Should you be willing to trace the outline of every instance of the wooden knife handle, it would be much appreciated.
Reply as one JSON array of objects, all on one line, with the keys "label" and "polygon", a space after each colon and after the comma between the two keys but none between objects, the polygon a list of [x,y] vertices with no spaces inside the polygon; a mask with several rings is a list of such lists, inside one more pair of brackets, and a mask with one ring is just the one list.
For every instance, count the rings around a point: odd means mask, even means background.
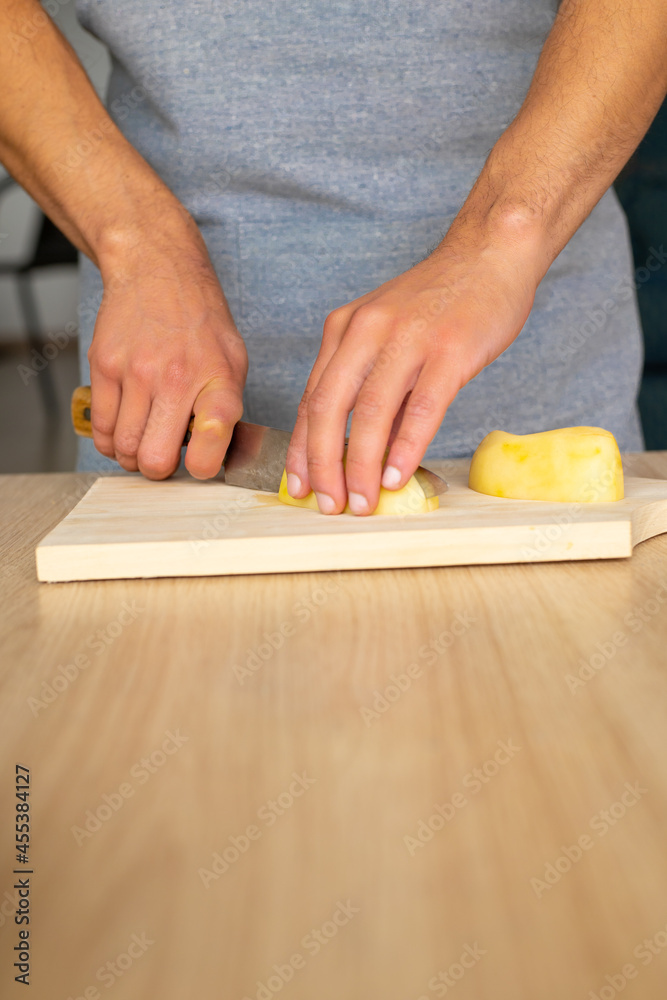
[{"label": "wooden knife handle", "polygon": [[[71,416],[74,429],[78,436],[92,437],[91,414],[91,386],[80,386],[74,389],[71,400]],[[183,442],[184,447],[190,440],[194,424],[194,416],[192,416]]]}]

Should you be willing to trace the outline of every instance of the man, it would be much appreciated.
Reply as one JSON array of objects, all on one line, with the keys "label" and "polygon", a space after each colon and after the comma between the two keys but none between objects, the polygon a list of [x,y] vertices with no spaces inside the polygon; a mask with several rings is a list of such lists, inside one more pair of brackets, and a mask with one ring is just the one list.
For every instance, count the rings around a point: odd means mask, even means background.
[{"label": "man", "polygon": [[[79,468],[122,468],[160,479],[175,471],[191,411],[196,421],[184,464],[198,479],[216,475],[244,403],[246,419],[290,427],[313,357],[287,460],[290,493],[298,497],[315,488],[323,513],[339,513],[348,499],[356,514],[373,512],[380,487],[402,487],[422,458],[468,454],[493,426],[521,433],[570,424],[600,424],[615,433],[622,449],[642,447],[635,400],[642,361],[625,220],[609,186],[648,128],[667,90],[667,0],[564,0],[556,13],[556,0],[374,0],[221,0],[78,0],[79,18],[110,48],[113,69],[105,113],[75,56],[34,0],[3,0],[0,31],[7,38],[0,70],[0,154],[4,163],[83,252],[81,343],[89,358],[94,445],[104,461],[82,446]],[[347,423],[352,410],[346,468],[341,464]]]}]

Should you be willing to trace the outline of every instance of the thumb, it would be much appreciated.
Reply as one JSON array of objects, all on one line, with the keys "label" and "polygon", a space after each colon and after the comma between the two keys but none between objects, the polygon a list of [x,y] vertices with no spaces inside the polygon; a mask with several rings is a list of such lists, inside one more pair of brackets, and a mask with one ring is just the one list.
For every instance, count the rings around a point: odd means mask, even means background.
[{"label": "thumb", "polygon": [[222,465],[235,425],[243,414],[242,392],[230,377],[216,376],[207,382],[196,397],[193,407],[194,421],[192,435],[186,451],[185,466],[192,476],[199,479],[206,479],[217,475]]}]

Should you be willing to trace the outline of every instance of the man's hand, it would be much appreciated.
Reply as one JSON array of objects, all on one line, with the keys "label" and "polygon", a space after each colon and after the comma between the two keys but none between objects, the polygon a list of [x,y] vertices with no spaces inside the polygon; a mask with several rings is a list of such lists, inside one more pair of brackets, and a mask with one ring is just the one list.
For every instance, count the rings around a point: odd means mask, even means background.
[{"label": "man's hand", "polygon": [[129,243],[126,239],[101,261],[105,292],[89,354],[91,373],[93,439],[97,449],[130,471],[140,470],[147,478],[161,479],[173,473],[179,464],[182,443],[192,412],[196,416],[184,463],[192,476],[204,479],[218,474],[234,427],[242,412],[242,393],[247,371],[247,354],[198,231],[193,225],[189,231],[183,226],[178,238],[151,228],[150,239],[136,233]]},{"label": "man's hand", "polygon": [[[348,500],[354,514],[370,514],[378,503],[380,483],[391,490],[403,486],[414,472],[459,388],[506,349],[520,331],[531,308],[537,281],[536,270],[520,247],[521,221],[516,219],[501,238],[479,231],[461,238],[454,232],[430,257],[373,292],[332,312],[325,320],[323,342],[304,394],[287,458],[288,488],[292,496],[303,497],[312,487],[322,513],[340,513]],[[345,471],[342,462],[347,418],[353,409]]]},{"label": "man's hand", "polygon": [[[209,478],[219,471],[234,425],[241,415],[247,356],[196,223],[157,174],[121,133],[103,108],[76,55],[37,0],[1,0],[0,5],[0,37],[8,39],[0,64],[0,159],[67,236],[99,267],[105,287],[90,354],[93,440],[97,448],[129,470],[139,470],[150,478],[164,478],[175,470],[191,412],[195,413],[195,427],[186,455],[186,467],[197,478]],[[70,168],[71,152],[89,135],[96,139]]]},{"label": "man's hand", "polygon": [[[417,466],[458,390],[513,342],[528,316],[536,288],[551,264],[614,179],[646,131],[667,91],[667,0],[562,0],[558,15],[541,54],[531,86],[518,115],[497,142],[462,209],[440,246],[427,260],[374,291],[330,313],[325,322],[322,345],[305,392],[287,458],[288,491],[300,498],[313,486],[322,513],[342,512],[348,495],[352,511],[369,515],[377,504],[380,482],[390,490],[403,486]],[[346,420],[353,409],[347,464],[342,465]]]}]

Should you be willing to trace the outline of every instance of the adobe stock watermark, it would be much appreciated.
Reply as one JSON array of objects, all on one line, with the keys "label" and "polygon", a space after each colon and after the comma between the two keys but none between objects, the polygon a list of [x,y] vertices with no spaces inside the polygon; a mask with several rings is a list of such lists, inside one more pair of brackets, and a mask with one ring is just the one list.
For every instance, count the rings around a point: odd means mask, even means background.
[{"label": "adobe stock watermark", "polygon": [[[95,975],[95,980],[108,990],[115,985],[148,950],[156,942],[148,937],[147,932],[140,933],[133,933],[123,951],[99,967]],[[102,994],[98,986],[90,984],[75,996],[70,994],[67,1000],[101,1000]]]},{"label": "adobe stock watermark", "polygon": [[78,481],[74,489],[61,495],[61,504],[69,511],[86,495],[92,485],[99,477],[99,473],[77,473]]},{"label": "adobe stock watermark", "polygon": [[221,509],[218,513],[207,518],[201,522],[200,537],[192,539],[190,543],[195,554],[199,554],[204,550],[210,549],[211,542],[225,536],[244,511],[251,509],[255,503],[252,492],[248,490],[234,498],[226,500],[221,503]]},{"label": "adobe stock watermark", "polygon": [[371,704],[360,706],[359,711],[367,729],[391,708],[412,687],[413,683],[423,675],[424,667],[431,667],[453,645],[456,640],[468,632],[471,627],[478,619],[468,613],[457,612],[446,628],[427,644],[421,646],[418,651],[416,660],[411,662],[401,671],[389,674],[389,682],[383,689],[374,691]]},{"label": "adobe stock watermark", "polygon": [[135,795],[137,788],[146,784],[152,776],[162,769],[169,759],[175,755],[190,738],[178,729],[174,732],[167,730],[163,741],[160,746],[131,766],[129,770],[129,780],[121,783],[117,789],[102,795],[100,803],[93,809],[85,810],[83,826],[75,825],[69,828],[78,847],[90,838],[123,807],[126,802]]},{"label": "adobe stock watermark", "polygon": [[335,595],[341,592],[343,588],[340,578],[328,574],[322,579],[318,579],[318,585],[306,596],[293,603],[291,617],[282,622],[271,631],[265,631],[259,644],[246,650],[243,662],[234,664],[232,669],[236,678],[241,685],[259,671],[287,641],[297,634],[299,628],[308,623],[317,612]]},{"label": "adobe stock watermark", "polygon": [[[596,990],[591,990],[588,995],[587,1000],[612,1000],[622,992],[631,981],[637,978],[641,970],[635,962],[626,962],[618,972],[604,975],[605,983]],[[637,959],[642,967],[646,967],[652,963],[656,957],[661,956],[667,948],[667,924],[650,937],[644,939],[634,947],[632,954],[633,958]]]},{"label": "adobe stock watermark", "polygon": [[[25,386],[29,385],[32,378],[36,377],[47,368],[50,363],[78,337],[78,324],[91,322],[95,323],[97,315],[97,309],[86,305],[79,304],[77,308],[78,323],[70,322],[66,324],[63,330],[47,332],[47,337],[49,342],[42,345],[41,349],[32,348],[30,352],[30,359],[28,364],[20,364],[16,366],[17,373]],[[126,289],[130,284],[133,278],[129,275],[121,275],[110,280],[105,284],[104,294],[107,298],[111,297],[115,292]]]},{"label": "adobe stock watermark", "polygon": [[25,52],[25,46],[31,44],[46,25],[57,15],[61,8],[68,5],[72,0],[40,0],[42,9],[35,11],[32,16],[23,20],[20,24],[18,30],[10,32],[8,37],[13,53],[21,55]]},{"label": "adobe stock watermark", "polygon": [[157,82],[154,76],[148,72],[131,89],[111,102],[110,109],[114,116],[114,120],[107,116],[101,118],[96,126],[84,130],[77,140],[66,148],[61,158],[52,162],[51,167],[58,179],[62,179],[78,168],[93,154],[98,152],[102,147],[106,136],[115,132],[117,127],[115,122],[122,122],[134,110],[150,97],[151,87],[156,88]]},{"label": "adobe stock watermark", "polygon": [[597,308],[586,310],[587,319],[576,329],[571,334],[568,340],[558,345],[558,353],[561,359],[567,361],[582,348],[589,338],[606,326],[608,318],[618,310],[620,304],[631,299],[635,291],[649,280],[652,274],[660,270],[667,261],[667,253],[661,244],[659,248],[649,247],[649,255],[644,266],[637,267],[634,272],[634,278],[626,275],[616,283],[609,296]]},{"label": "adobe stock watermark", "polygon": [[[68,663],[58,665],[52,680],[42,682],[39,697],[29,696],[25,702],[35,717],[47,708],[77,680],[79,676],[93,664],[93,659],[88,652],[79,651]],[[137,605],[136,599],[129,602],[123,601],[118,615],[109,623],[91,633],[83,643],[83,648],[92,652],[95,656],[99,656],[111,646],[127,627],[131,625],[146,609]]]},{"label": "adobe stock watermark", "polygon": [[521,749],[510,737],[507,741],[499,740],[494,754],[477,767],[473,768],[463,776],[461,783],[468,795],[460,791],[455,791],[449,800],[435,805],[433,813],[426,819],[419,819],[414,835],[404,835],[403,840],[407,850],[411,857],[433,839],[436,833],[440,832],[470,801],[470,797],[475,796],[498,774],[502,766],[508,763]]},{"label": "adobe stock watermark", "polygon": [[28,386],[32,378],[36,378],[40,372],[46,369],[48,364],[52,361],[77,338],[77,327],[73,322],[69,322],[62,331],[47,332],[47,337],[50,342],[42,344],[41,349],[31,348],[29,365],[22,364],[16,365],[16,370],[24,386]]},{"label": "adobe stock watermark", "polygon": [[[476,941],[472,945],[468,943],[464,945],[458,960],[451,963],[446,970],[441,970],[428,981],[428,989],[435,997],[445,997],[463,979],[467,972],[474,968],[487,953],[487,949],[482,949]],[[432,1000],[428,995],[422,994],[416,1000]]]},{"label": "adobe stock watermark", "polygon": [[530,546],[525,545],[521,547],[521,556],[529,560],[539,560],[564,534],[566,529],[580,519],[589,504],[595,503],[614,481],[614,472],[610,469],[605,469],[599,477],[590,479],[582,488],[582,494],[583,500],[567,503],[558,503],[564,508],[562,513],[554,516],[551,523],[547,525],[541,525],[535,532]]},{"label": "adobe stock watermark", "polygon": [[648,791],[636,780],[633,784],[626,782],[622,793],[618,799],[605,809],[601,809],[590,819],[588,826],[597,839],[588,833],[581,834],[573,844],[560,846],[561,854],[553,861],[546,862],[541,877],[531,877],[530,885],[538,899],[560,882],[564,875],[583,859],[585,853],[591,850],[599,840],[605,837],[629,811]]},{"label": "adobe stock watermark", "polygon": [[[215,852],[212,856],[209,868],[201,867],[196,871],[205,889],[209,889],[212,883],[216,881],[250,849],[251,845],[262,837],[264,830],[256,823],[250,823],[239,834],[227,836],[227,845],[219,852]],[[305,772],[299,773],[293,772],[291,781],[287,789],[281,791],[275,799],[269,799],[258,808],[256,815],[258,820],[262,823],[264,828],[272,827],[294,804],[297,799],[302,797],[316,781]]]},{"label": "adobe stock watermark", "polygon": [[571,693],[576,694],[594,677],[598,675],[613,659],[618,651],[626,645],[632,633],[637,634],[663,610],[667,604],[667,581],[663,581],[653,597],[634,607],[625,615],[623,621],[630,631],[618,629],[607,640],[596,643],[596,650],[586,659],[580,658],[577,672],[565,674],[565,680]]},{"label": "adobe stock watermark", "polygon": [[11,918],[12,926],[14,925],[14,917],[19,907],[19,893],[17,889],[11,893],[5,889],[0,901],[0,930],[4,927],[8,918]]},{"label": "adobe stock watermark", "polygon": [[295,974],[305,968],[308,956],[314,957],[361,911],[349,898],[344,901],[340,899],[330,917],[319,926],[311,928],[302,938],[300,942],[301,951],[296,951],[282,963],[275,963],[267,977],[256,982],[256,989],[253,995],[246,994],[241,1000],[270,1000],[294,979]]}]

